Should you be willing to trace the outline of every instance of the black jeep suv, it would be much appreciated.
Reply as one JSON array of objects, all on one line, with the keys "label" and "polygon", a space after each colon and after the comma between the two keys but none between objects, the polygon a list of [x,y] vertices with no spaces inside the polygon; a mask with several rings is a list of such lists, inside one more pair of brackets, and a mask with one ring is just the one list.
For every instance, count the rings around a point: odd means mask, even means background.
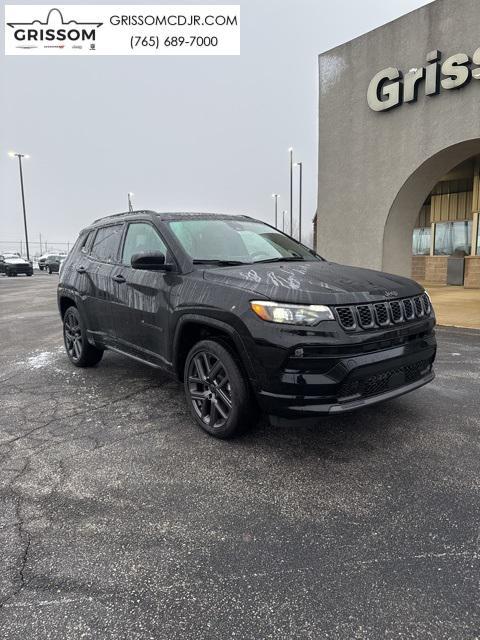
[{"label": "black jeep suv", "polygon": [[65,347],[72,364],[82,367],[98,364],[106,348],[167,371],[183,381],[188,404],[197,423],[212,435],[228,438],[253,421],[258,406],[272,417],[294,418],[342,413],[405,394],[431,381],[436,350],[434,313],[427,293],[418,284],[406,278],[328,262],[298,242],[268,225],[245,216],[138,211],[101,218],[82,232],[61,270],[57,301],[63,322]]}]

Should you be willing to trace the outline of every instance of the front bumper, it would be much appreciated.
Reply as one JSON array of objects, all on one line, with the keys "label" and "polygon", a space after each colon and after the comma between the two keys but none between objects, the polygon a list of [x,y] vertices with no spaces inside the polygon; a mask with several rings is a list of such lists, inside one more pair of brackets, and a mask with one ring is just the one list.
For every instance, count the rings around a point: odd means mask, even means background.
[{"label": "front bumper", "polygon": [[30,265],[22,265],[24,264],[18,265],[14,264],[12,265],[7,265],[5,269],[4,273],[9,273],[13,275],[33,275],[33,267]]},{"label": "front bumper", "polygon": [[[346,347],[339,348],[339,353],[335,359],[331,351],[328,357],[313,359],[306,358],[303,365],[299,359],[289,361],[287,365],[269,385],[257,390],[257,396],[260,406],[267,414],[289,418],[310,417],[348,412],[399,396],[414,390],[430,382],[434,378],[433,365],[436,353],[436,340],[433,332],[419,337],[400,346],[367,353],[341,353]],[[297,368],[290,366],[293,361]]]}]

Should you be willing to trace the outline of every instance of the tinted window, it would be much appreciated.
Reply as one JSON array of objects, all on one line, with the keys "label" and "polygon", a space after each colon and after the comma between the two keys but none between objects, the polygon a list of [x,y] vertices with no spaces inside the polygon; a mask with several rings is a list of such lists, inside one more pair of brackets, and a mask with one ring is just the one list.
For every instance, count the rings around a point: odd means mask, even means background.
[{"label": "tinted window", "polygon": [[131,265],[131,259],[134,254],[156,252],[160,252],[166,255],[167,249],[159,234],[152,225],[145,223],[131,223],[128,228],[123,251],[122,262],[127,265]]},{"label": "tinted window", "polygon": [[83,241],[80,242],[80,248],[83,254],[88,252],[88,248],[95,233],[95,231],[90,231],[89,233],[84,236]]},{"label": "tinted window", "polygon": [[122,230],[122,225],[112,225],[110,226],[101,228],[97,231],[91,250],[91,254],[98,259],[108,262],[114,261],[117,256]]}]

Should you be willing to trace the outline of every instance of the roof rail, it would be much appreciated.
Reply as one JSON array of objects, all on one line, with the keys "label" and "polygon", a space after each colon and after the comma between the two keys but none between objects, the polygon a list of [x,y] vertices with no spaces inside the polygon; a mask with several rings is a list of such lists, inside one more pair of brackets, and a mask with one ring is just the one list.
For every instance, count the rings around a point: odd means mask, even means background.
[{"label": "roof rail", "polygon": [[154,211],[150,210],[136,210],[134,211],[130,211],[122,212],[105,216],[104,216],[93,221],[92,224],[96,224],[98,222],[106,220],[113,219],[120,217],[127,216],[131,216],[140,214],[151,213],[155,213]]}]

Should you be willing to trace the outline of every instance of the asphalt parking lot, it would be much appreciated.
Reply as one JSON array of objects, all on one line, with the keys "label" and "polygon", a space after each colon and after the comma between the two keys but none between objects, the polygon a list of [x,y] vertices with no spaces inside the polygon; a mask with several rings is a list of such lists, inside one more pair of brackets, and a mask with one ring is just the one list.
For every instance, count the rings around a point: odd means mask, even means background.
[{"label": "asphalt parking lot", "polygon": [[33,278],[0,279],[0,635],[2,639],[232,639],[474,639],[480,637],[479,586],[480,453],[480,332],[440,329],[436,380],[428,388],[357,414],[322,420],[316,427],[272,428],[265,420],[240,440],[220,442],[201,432],[190,419],[180,385],[161,374],[109,352],[94,370],[73,369],[63,352],[55,296],[58,277],[36,273]]}]

